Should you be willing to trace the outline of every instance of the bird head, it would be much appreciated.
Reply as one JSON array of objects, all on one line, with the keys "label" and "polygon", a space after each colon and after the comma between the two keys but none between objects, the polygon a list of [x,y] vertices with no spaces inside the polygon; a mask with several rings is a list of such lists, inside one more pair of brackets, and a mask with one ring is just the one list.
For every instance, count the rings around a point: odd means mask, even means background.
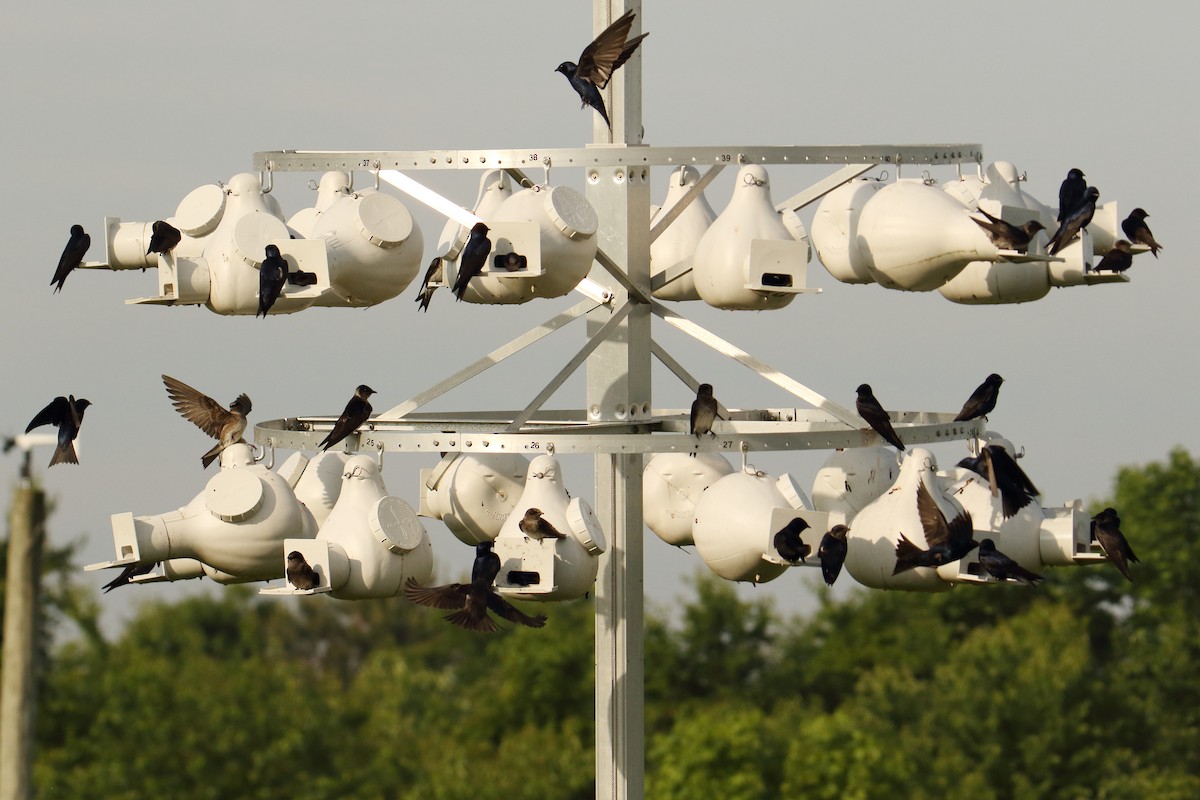
[{"label": "bird head", "polygon": [[364,384],[360,385],[356,388],[356,394],[364,399],[375,393],[375,390]]},{"label": "bird head", "polygon": [[977,544],[981,555],[995,551],[995,546],[993,540],[990,538],[986,538]]},{"label": "bird head", "polygon": [[1129,214],[1130,218],[1139,219],[1144,219],[1150,215],[1140,207],[1135,209]]},{"label": "bird head", "polygon": [[75,401],[75,408],[78,413],[82,415],[86,408],[93,404],[89,400],[81,398]]},{"label": "bird head", "polygon": [[471,235],[485,235],[490,229],[484,222],[479,222],[474,224],[471,230]]},{"label": "bird head", "polygon": [[998,386],[1003,383],[1004,379],[999,375],[995,373],[987,375],[986,382]]},{"label": "bird head", "polygon": [[829,534],[835,538],[835,539],[844,540],[850,529],[844,524],[838,524],[829,530]]},{"label": "bird head", "polygon": [[706,396],[711,397],[713,394],[713,388],[711,384],[705,383],[699,385],[697,391],[697,396],[703,397]]},{"label": "bird head", "polygon": [[872,390],[869,384],[864,383],[857,387],[857,394],[861,397],[866,397],[872,395]]},{"label": "bird head", "polygon": [[304,560],[302,554],[298,551],[291,551],[287,556],[287,560],[290,562],[299,562]]},{"label": "bird head", "polygon": [[494,540],[486,540],[488,541],[481,542],[476,545],[476,550],[477,554],[484,554],[492,552],[494,547]]},{"label": "bird head", "polygon": [[1080,179],[1086,176],[1084,174],[1080,169],[1076,168],[1071,168],[1068,173],[1068,178],[1075,179]]},{"label": "bird head", "polygon": [[250,398],[244,394],[240,394],[230,406],[230,410],[239,412],[244,415],[251,413],[252,405]]},{"label": "bird head", "polygon": [[270,258],[278,258],[281,254],[279,249],[276,245],[272,244],[268,244],[265,248],[265,255]]},{"label": "bird head", "polygon": [[82,236],[85,232],[82,226],[77,224],[71,226],[70,233],[73,235],[78,236]]},{"label": "bird head", "polygon": [[526,510],[525,515],[526,519],[532,518],[534,519],[542,517],[543,513],[540,509],[532,507]]},{"label": "bird head", "polygon": [[1045,230],[1045,226],[1040,222],[1036,220],[1031,220],[1021,227],[1031,237],[1040,230]]},{"label": "bird head", "polygon": [[574,62],[565,61],[560,64],[555,70],[555,71],[563,74],[569,78],[573,76],[578,66]]},{"label": "bird head", "polygon": [[1087,197],[1090,201],[1094,202],[1100,197],[1100,193],[1097,187],[1093,186],[1089,186],[1087,190]]}]

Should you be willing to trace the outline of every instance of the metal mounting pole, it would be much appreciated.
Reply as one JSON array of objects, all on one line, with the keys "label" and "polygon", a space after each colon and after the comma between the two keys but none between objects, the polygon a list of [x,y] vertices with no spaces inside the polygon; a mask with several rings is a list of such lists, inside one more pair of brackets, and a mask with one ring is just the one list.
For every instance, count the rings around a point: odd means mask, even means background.
[{"label": "metal mounting pole", "polygon": [[[639,454],[600,454],[595,457],[595,511],[610,535],[611,545],[602,562],[596,589],[595,674],[596,799],[625,800],[644,797],[644,706],[643,627],[644,598],[642,494],[643,456]],[[647,414],[651,406],[650,357],[650,306],[637,302],[621,325],[587,360],[587,418],[592,422],[626,420]],[[587,175],[587,197],[605,224],[600,228],[598,245],[634,286],[650,295],[649,254],[650,189],[648,167],[619,165],[593,168]],[[614,124],[610,147],[641,145],[641,56],[637,53],[612,77],[605,101]],[[594,29],[597,34],[628,9],[638,14],[631,36],[641,31],[639,0],[594,0]],[[593,336],[612,316],[609,308],[599,308],[588,317],[588,335]],[[608,128],[596,113],[593,128],[598,147],[610,142]]]}]

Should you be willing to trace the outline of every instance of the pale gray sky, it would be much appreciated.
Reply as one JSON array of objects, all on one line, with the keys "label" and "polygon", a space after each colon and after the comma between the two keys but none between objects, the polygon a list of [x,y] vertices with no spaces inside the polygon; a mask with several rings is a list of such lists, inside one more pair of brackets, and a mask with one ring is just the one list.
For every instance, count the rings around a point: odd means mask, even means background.
[{"label": "pale gray sky", "polygon": [[[572,302],[571,298],[495,308],[453,303],[439,293],[427,317],[416,312],[413,286],[395,300],[368,310],[314,310],[269,320],[220,317],[200,308],[129,307],[124,299],[154,293],[152,273],[76,272],[56,297],[48,284],[71,223],[82,223],[97,241],[106,214],[139,221],[168,217],[190,189],[249,170],[255,150],[576,146],[591,136],[591,120],[554,66],[577,55],[591,35],[591,2],[274,2],[140,3],[117,1],[101,4],[16,3],[0,29],[6,187],[2,202],[8,283],[0,297],[1,433],[16,433],[56,394],[89,397],[80,467],[38,468],[59,505],[51,529],[55,542],[84,538],[83,561],[112,558],[111,513],[157,513],[176,508],[204,488],[204,436],[172,411],[158,376],[165,371],[226,402],[244,390],[254,399],[253,420],[339,412],[355,384],[368,382],[385,409]],[[838,284],[814,261],[809,280],[826,291],[774,312],[735,315],[692,302],[677,309],[844,405],[865,380],[889,408],[954,410],[989,371],[1007,378],[992,425],[1027,450],[1026,468],[1049,504],[1104,495],[1118,466],[1160,459],[1177,443],[1195,450],[1199,436],[1191,423],[1198,273],[1184,252],[1196,124],[1190,51],[1198,14],[1190,5],[1093,2],[744,2],[724,5],[648,0],[643,10],[646,142],[658,145],[980,142],[987,160],[1009,160],[1030,175],[1026,190],[1051,205],[1068,167],[1079,167],[1124,214],[1140,204],[1165,249],[1160,260],[1139,256],[1129,285],[1056,290],[1038,303],[964,308],[938,296]],[[693,373],[713,383],[726,406],[759,407],[788,404],[782,392],[665,331],[659,334]],[[700,562],[647,536],[649,594],[668,601]],[[521,407],[529,398],[499,376],[447,397],[441,408]],[[105,597],[109,625],[127,617],[134,601],[179,594],[184,584],[126,588]],[[815,576],[786,574],[767,588],[785,610],[809,605]],[[548,378],[581,340],[570,333],[517,363]],[[822,169],[776,167],[770,172],[776,201],[821,178]],[[288,216],[313,201],[305,175],[278,175],[276,194]],[[442,574],[466,570],[471,553],[430,522]],[[396,460],[384,474],[391,492],[416,504],[418,464]],[[809,486],[822,456],[753,459]],[[433,185],[465,204],[472,203],[478,175],[438,176]],[[688,390],[657,372],[656,406],[687,406]],[[591,496],[588,462],[565,463],[572,493]],[[415,208],[431,257],[442,221]],[[718,213],[728,201],[730,176],[722,175],[706,195]],[[583,403],[578,383],[566,387],[550,404],[560,408]],[[0,486],[15,480],[17,458],[0,459]],[[556,169],[553,180],[582,188],[580,175]],[[654,176],[656,200],[666,194],[666,170]],[[942,461],[958,460],[961,450],[946,446]]]}]

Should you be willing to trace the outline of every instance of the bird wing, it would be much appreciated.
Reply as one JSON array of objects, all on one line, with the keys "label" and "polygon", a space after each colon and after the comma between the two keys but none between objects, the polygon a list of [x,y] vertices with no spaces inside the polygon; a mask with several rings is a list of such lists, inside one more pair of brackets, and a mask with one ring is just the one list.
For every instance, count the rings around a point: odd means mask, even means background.
[{"label": "bird wing", "polygon": [[71,235],[60,258],[55,274],[55,279],[65,276],[76,264],[81,262],[90,246],[91,241],[89,233],[79,236]]},{"label": "bird wing", "polygon": [[917,498],[918,512],[928,547],[931,548],[951,542],[968,541],[972,538],[973,524],[969,512],[963,511],[948,522],[922,480],[918,485]]},{"label": "bird wing", "polygon": [[424,587],[413,578],[409,578],[404,585],[404,594],[411,602],[428,607],[446,610],[456,610],[465,608],[467,600],[467,586],[457,583],[436,587]]},{"label": "bird wing", "polygon": [[36,427],[49,424],[58,425],[71,416],[70,403],[66,397],[59,396],[52,401],[35,416],[24,432],[28,433]]},{"label": "bird wing", "polygon": [[632,26],[635,14],[633,10],[629,10],[600,33],[582,52],[578,61],[576,75],[591,82],[599,89],[605,88],[613,72],[625,62],[647,34],[641,34],[630,42],[626,41]]},{"label": "bird wing", "polygon": [[208,396],[174,378],[163,374],[162,379],[175,409],[186,419],[194,424],[214,439],[220,439],[223,427],[228,423],[232,413]]},{"label": "bird wing", "polygon": [[422,291],[428,287],[429,283],[436,278],[440,284],[442,280],[441,274],[443,269],[443,258],[439,256],[433,259],[426,271],[421,286]]},{"label": "bird wing", "polygon": [[986,448],[996,473],[996,479],[1003,486],[1008,483],[1031,496],[1036,496],[1042,494],[1017,463],[1003,447],[992,445]]},{"label": "bird wing", "polygon": [[533,617],[525,614],[494,592],[489,592],[487,601],[489,609],[498,616],[508,621],[529,627],[540,628],[544,626],[547,618],[544,614]]}]

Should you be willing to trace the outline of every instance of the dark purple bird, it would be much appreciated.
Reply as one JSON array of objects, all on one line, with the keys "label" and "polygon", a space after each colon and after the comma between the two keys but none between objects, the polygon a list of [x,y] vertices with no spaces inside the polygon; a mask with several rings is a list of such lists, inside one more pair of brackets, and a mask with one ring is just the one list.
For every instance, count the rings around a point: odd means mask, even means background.
[{"label": "dark purple bird", "polygon": [[905,446],[892,426],[889,415],[874,396],[871,387],[864,383],[857,388],[856,408],[859,415],[887,442],[902,452],[906,451]]},{"label": "dark purple bird", "polygon": [[918,483],[917,496],[918,513],[929,550],[922,550],[901,534],[895,549],[896,561],[893,575],[921,566],[934,567],[957,561],[965,556],[979,544],[973,538],[973,523],[970,513],[964,510],[948,523],[923,482]]},{"label": "dark purple bird", "polygon": [[58,396],[36,415],[26,428],[26,433],[40,426],[50,424],[58,427],[57,446],[49,464],[51,467],[60,463],[79,464],[74,445],[86,408],[92,403],[85,399],[76,400],[73,395],[68,397]]},{"label": "dark purple bird", "polygon": [[510,622],[536,628],[544,627],[546,615],[529,616],[518,610],[495,592],[492,586],[501,569],[500,559],[493,551],[494,541],[485,541],[477,545],[470,584],[454,583],[437,587],[423,587],[413,578],[407,579],[403,592],[412,603],[455,612],[444,617],[450,622],[467,630],[484,633],[498,631],[499,627],[489,615],[489,611]]},{"label": "dark purple bird", "polygon": [[[426,313],[433,294],[438,285],[444,284],[444,262],[442,256],[437,256],[431,262],[426,271],[416,300],[419,304],[419,310]],[[436,284],[431,287],[431,283]]]},{"label": "dark purple bird", "polygon": [[81,225],[76,224],[70,228],[70,237],[62,253],[50,285],[57,284],[54,293],[60,292],[68,275],[81,264],[84,257],[90,247],[91,239]]},{"label": "dark purple bird", "polygon": [[800,518],[793,518],[780,530],[774,534],[773,541],[774,548],[783,559],[793,564],[804,562],[806,558],[812,551],[811,546],[802,542],[801,533],[810,527],[806,521]]},{"label": "dark purple bird", "polygon": [[818,552],[823,577],[828,586],[832,586],[840,574],[843,565],[848,551],[847,535],[849,531],[848,527],[839,523],[829,530],[823,537],[819,546]]},{"label": "dark purple bird", "polygon": [[565,76],[582,101],[581,108],[589,104],[601,115],[610,130],[612,126],[600,93],[607,85],[613,73],[627,61],[648,33],[643,33],[628,40],[636,12],[629,10],[610,25],[591,42],[581,53],[578,63],[562,62],[555,70]]},{"label": "dark purple bird", "polygon": [[1139,207],[1134,209],[1126,219],[1121,223],[1123,231],[1131,242],[1149,247],[1153,255],[1157,258],[1158,249],[1162,249],[1162,245],[1157,242],[1145,222],[1149,214]]},{"label": "dark purple bird", "polygon": [[1084,201],[1088,186],[1084,178],[1084,173],[1076,167],[1069,170],[1067,178],[1062,182],[1059,192],[1059,204],[1057,220],[1060,224],[1068,216]]},{"label": "dark purple bird", "polygon": [[1110,271],[1116,273],[1123,273],[1132,266],[1133,258],[1130,241],[1122,239],[1116,241],[1113,246],[1092,269],[1093,272]]},{"label": "dark purple bird", "polygon": [[991,577],[999,581],[1014,580],[1032,586],[1043,580],[1043,576],[1033,572],[1023,567],[1017,562],[995,548],[993,540],[985,537],[979,544],[978,562],[981,574]]},{"label": "dark purple bird", "polygon": [[343,412],[330,431],[317,446],[326,451],[353,433],[364,423],[368,420],[372,412],[372,407],[368,400],[369,396],[376,392],[368,386],[364,384],[357,387],[354,394],[345,407]]},{"label": "dark purple bird", "polygon": [[995,246],[1001,249],[1014,250],[1018,252],[1026,252],[1030,241],[1037,232],[1044,229],[1042,223],[1036,220],[1029,221],[1020,226],[1014,225],[979,208],[977,212],[986,217],[988,221],[982,221],[974,217],[970,218],[988,233],[989,237]]},{"label": "dark purple bird", "polygon": [[151,239],[148,246],[147,254],[153,253],[164,254],[171,252],[181,241],[183,233],[165,221],[159,220],[153,223]]},{"label": "dark purple bird", "polygon": [[487,235],[489,229],[486,224],[479,222],[472,227],[468,240],[463,249],[459,258],[457,274],[453,290],[457,300],[461,301],[471,279],[480,273],[492,248],[492,244]]},{"label": "dark purple bird", "polygon": [[1099,190],[1093,186],[1086,189],[1084,200],[1064,219],[1050,240],[1049,253],[1055,255],[1069,244],[1078,233],[1090,223],[1094,215],[1097,201],[1099,197]]},{"label": "dark purple bird", "polygon": [[259,269],[259,292],[258,309],[255,316],[266,317],[280,295],[286,282],[288,274],[288,266],[286,261],[281,255],[279,248],[272,243],[265,246],[265,257]]},{"label": "dark purple bird", "polygon": [[132,578],[147,574],[157,566],[157,562],[154,563],[140,564],[131,564],[125,567],[117,577],[102,587],[102,592],[107,593],[112,590],[131,583]]},{"label": "dark purple bird", "polygon": [[1120,529],[1120,518],[1115,509],[1108,507],[1092,518],[1091,529],[1092,536],[1098,541],[1108,558],[1128,581],[1132,582],[1128,562],[1138,563],[1139,561]]},{"label": "dark purple bird", "polygon": [[954,421],[966,421],[985,416],[994,410],[998,397],[998,391],[1004,379],[995,372],[987,376],[984,382],[977,387],[965,403]]},{"label": "dark purple bird", "polygon": [[1014,515],[1038,496],[1040,492],[1005,448],[998,445],[986,445],[978,456],[961,460],[958,466],[972,471],[988,480],[992,487],[993,494],[998,493],[1001,498],[1003,515],[1006,519]]}]

